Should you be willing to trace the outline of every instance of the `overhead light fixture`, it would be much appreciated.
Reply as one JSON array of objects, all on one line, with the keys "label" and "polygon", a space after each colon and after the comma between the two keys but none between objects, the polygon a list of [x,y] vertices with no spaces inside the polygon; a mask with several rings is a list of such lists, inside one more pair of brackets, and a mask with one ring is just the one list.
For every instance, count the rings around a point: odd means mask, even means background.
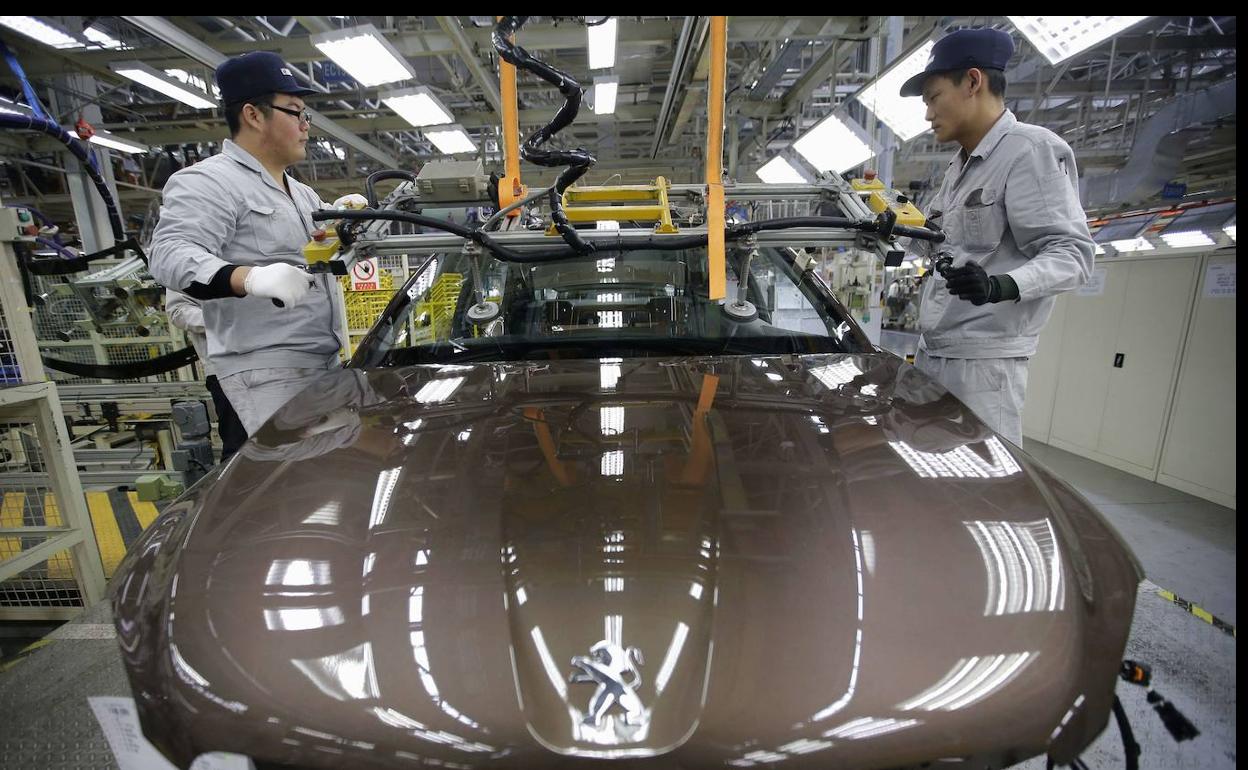
[{"label": "overhead light fixture", "polygon": [[1184,231],[1186,232],[1164,233],[1161,234],[1161,238],[1166,244],[1172,248],[1184,248],[1200,246],[1211,246],[1215,243],[1210,237],[1203,232],[1199,231]]},{"label": "overhead light fixture", "polygon": [[777,156],[754,172],[764,183],[773,184],[798,184],[808,182],[800,173],[797,168],[782,156]]},{"label": "overhead light fixture", "polygon": [[1232,241],[1236,241],[1236,227],[1234,223],[1232,223],[1223,227],[1223,231]]},{"label": "overhead light fixture", "polygon": [[937,40],[929,39],[926,43],[913,50],[860,90],[854,97],[881,120],[902,141],[907,141],[931,129],[926,118],[926,107],[922,99],[900,96],[901,86],[910,78],[923,71]]},{"label": "overhead light fixture", "polygon": [[620,79],[616,76],[600,76],[594,78],[593,97],[593,113],[601,115],[614,113]]},{"label": "overhead light fixture", "polygon": [[[135,141],[127,139],[100,129],[96,129],[94,135],[89,138],[90,143],[131,154],[139,154],[149,152],[150,147]],[[76,136],[72,131],[71,136]]]},{"label": "overhead light fixture", "polygon": [[615,61],[618,25],[618,21],[616,17],[611,17],[599,24],[587,27],[588,64],[589,70],[609,68],[614,66]]},{"label": "overhead light fixture", "polygon": [[1051,64],[1057,64],[1085,51],[1136,24],[1150,17],[1146,16],[1006,16],[1014,25]]},{"label": "overhead light fixture", "polygon": [[[203,79],[198,76],[191,74],[185,70],[177,68],[165,68],[164,73],[169,76],[184,84],[188,84],[199,91],[208,92],[210,87]],[[220,100],[220,88],[215,84],[211,84],[210,88],[213,98]]]},{"label": "overhead light fixture", "polygon": [[31,16],[0,16],[0,24],[41,43],[57,49],[69,49],[86,47],[86,41],[79,36],[72,33],[59,25]]},{"label": "overhead light fixture", "polygon": [[1116,251],[1120,252],[1143,251],[1154,250],[1155,248],[1149,241],[1142,237],[1136,238],[1110,241],[1110,245],[1114,247]]},{"label": "overhead light fixture", "polygon": [[477,147],[463,127],[457,124],[450,124],[424,128],[422,132],[442,153],[450,155],[477,152]]},{"label": "overhead light fixture", "polygon": [[419,86],[390,92],[382,95],[382,101],[399,116],[415,127],[450,124],[454,122],[454,117],[441,101],[436,98],[428,87]]},{"label": "overhead light fixture", "polygon": [[595,230],[620,230],[620,225],[619,221],[613,220],[596,220]]},{"label": "overhead light fixture", "polygon": [[27,116],[32,114],[31,110],[26,106],[0,96],[0,114],[10,114]]},{"label": "overhead light fixture", "polygon": [[792,144],[793,148],[821,172],[831,172],[839,174],[864,162],[875,155],[875,151],[865,140],[865,134],[854,130],[855,123],[849,118],[833,114],[828,116]]},{"label": "overhead light fixture", "polygon": [[400,52],[389,43],[373,24],[366,24],[317,34],[311,37],[312,44],[346,72],[363,87],[370,87],[411,79],[415,73]]},{"label": "overhead light fixture", "polygon": [[84,30],[85,37],[92,42],[104,48],[112,50],[127,48],[122,42],[114,38],[102,29],[94,26],[91,26]]},{"label": "overhead light fixture", "polygon": [[218,106],[218,102],[205,92],[189,84],[182,83],[173,77],[140,61],[123,61],[109,63],[109,69],[118,74],[153,90],[161,93],[196,109],[211,109]]}]

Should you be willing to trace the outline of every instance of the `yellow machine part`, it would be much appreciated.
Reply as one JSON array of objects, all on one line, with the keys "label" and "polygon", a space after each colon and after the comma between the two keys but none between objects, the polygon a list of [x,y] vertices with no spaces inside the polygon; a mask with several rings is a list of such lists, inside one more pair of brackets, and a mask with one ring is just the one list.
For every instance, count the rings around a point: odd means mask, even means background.
[{"label": "yellow machine part", "polygon": [[[670,184],[665,178],[660,176],[650,185],[587,186],[570,188],[564,192],[562,199],[564,210],[570,223],[583,223],[609,220],[656,222],[656,233],[675,233],[679,230],[672,222],[667,192]],[[557,233],[552,224],[546,231],[549,236]],[[579,205],[584,203],[599,203],[605,205]]]},{"label": "yellow machine part", "polygon": [[308,264],[312,264],[329,261],[338,253],[340,242],[336,237],[328,236],[323,240],[319,241],[313,240],[304,245],[302,252]]},{"label": "yellow machine part", "polygon": [[907,199],[903,202],[898,201],[898,197],[906,197],[895,190],[886,188],[879,178],[868,180],[859,178],[850,180],[851,188],[864,196],[870,210],[878,214],[891,208],[897,216],[897,224],[907,226],[922,227],[926,222],[925,215]]}]

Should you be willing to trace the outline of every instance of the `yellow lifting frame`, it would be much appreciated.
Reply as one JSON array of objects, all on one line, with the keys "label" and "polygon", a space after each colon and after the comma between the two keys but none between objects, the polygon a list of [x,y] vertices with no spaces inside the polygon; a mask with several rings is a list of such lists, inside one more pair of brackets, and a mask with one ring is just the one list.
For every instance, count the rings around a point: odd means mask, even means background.
[{"label": "yellow lifting frame", "polygon": [[[562,197],[564,211],[570,222],[588,222],[604,220],[633,221],[649,221],[658,222],[654,232],[666,234],[678,232],[678,228],[672,222],[668,198],[669,181],[659,175],[653,185],[631,185],[572,187],[565,191]],[[613,205],[593,206],[575,205],[579,202],[602,203],[635,203],[639,205]],[[547,232],[552,235],[555,231],[553,225]]]}]

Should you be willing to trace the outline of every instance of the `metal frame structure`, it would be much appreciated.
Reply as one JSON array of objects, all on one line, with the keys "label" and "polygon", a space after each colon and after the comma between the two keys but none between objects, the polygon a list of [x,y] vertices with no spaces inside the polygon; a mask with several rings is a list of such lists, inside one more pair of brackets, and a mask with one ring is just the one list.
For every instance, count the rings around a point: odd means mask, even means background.
[{"label": "metal frame structure", "polygon": [[[101,562],[67,430],[56,384],[46,380],[14,255],[9,242],[0,240],[0,334],[12,352],[16,370],[8,385],[0,388],[0,423],[5,427],[32,430],[37,443],[22,446],[23,457],[12,457],[28,472],[0,473],[0,489],[5,493],[0,524],[0,620],[67,619],[103,598],[105,583]],[[68,550],[68,563],[62,554]]]},{"label": "metal frame structure", "polygon": [[[559,99],[550,86],[500,70],[489,40],[493,17],[283,17],[259,16],[92,17],[130,50],[56,51],[14,34],[1,32],[38,88],[64,95],[66,107],[99,101],[104,115],[100,128],[133,136],[149,146],[192,147],[207,155],[225,135],[220,112],[194,111],[120,77],[107,65],[135,57],[159,68],[176,68],[211,81],[211,66],[225,56],[262,48],[279,52],[316,94],[307,97],[318,118],[312,129],[327,145],[312,143],[301,171],[327,199],[361,189],[363,177],[380,166],[410,166],[439,156],[422,134],[381,104],[381,88],[360,88],[337,77],[311,42],[311,34],[372,22],[415,69],[416,81],[435,91],[479,145],[487,166],[505,163],[497,102],[502,101],[503,125],[517,122],[523,131],[540,124]],[[725,170],[729,178],[744,179],[827,113],[846,104],[865,127],[882,128],[852,100],[856,91],[932,31],[979,25],[1013,30],[1005,16],[795,16],[734,18],[727,34],[724,124]],[[1177,96],[1207,89],[1235,73],[1236,17],[1155,16],[1055,67],[1024,40],[1008,72],[1007,103],[1020,117],[1054,129],[1074,147],[1081,171],[1121,169],[1131,156],[1139,127]],[[566,133],[569,142],[595,147],[600,161],[588,182],[642,183],[661,175],[679,184],[701,179],[710,116],[702,106],[711,71],[710,17],[640,17],[620,17],[616,74],[621,82],[616,113],[586,116]],[[1195,127],[1176,181],[1188,183],[1189,199],[1235,193],[1234,117]],[[524,45],[578,74],[585,68],[585,29],[566,20],[535,19],[525,26]],[[930,134],[894,146],[893,187],[929,182],[949,159],[949,147],[935,144]],[[0,152],[55,168],[55,159],[39,155],[57,149],[37,139],[2,136]],[[143,189],[121,186],[122,202],[154,196],[155,155],[142,163]],[[54,212],[69,199],[21,180],[22,196]],[[59,80],[69,70],[90,78],[88,92]],[[554,171],[525,169],[530,186],[548,182]],[[518,109],[510,115],[509,98],[495,96],[514,87]],[[0,72],[0,86],[16,85],[6,73]],[[518,166],[507,168],[507,178],[518,177]]]}]

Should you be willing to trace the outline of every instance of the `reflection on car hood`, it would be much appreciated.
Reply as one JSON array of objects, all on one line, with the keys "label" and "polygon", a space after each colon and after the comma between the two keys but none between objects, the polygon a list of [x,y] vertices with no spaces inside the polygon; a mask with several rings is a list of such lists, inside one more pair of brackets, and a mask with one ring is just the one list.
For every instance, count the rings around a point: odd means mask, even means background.
[{"label": "reflection on car hood", "polygon": [[608,757],[650,767],[898,767],[936,758],[1012,761],[1047,750],[1060,757],[1082,748],[1104,725],[1140,574],[1119,538],[1084,503],[922,374],[890,355],[587,360],[333,372],[284,407],[214,482],[194,487],[133,549],[114,584],[116,619],[147,735],[184,767],[201,751],[226,750],[299,766],[406,767],[579,767]]}]

